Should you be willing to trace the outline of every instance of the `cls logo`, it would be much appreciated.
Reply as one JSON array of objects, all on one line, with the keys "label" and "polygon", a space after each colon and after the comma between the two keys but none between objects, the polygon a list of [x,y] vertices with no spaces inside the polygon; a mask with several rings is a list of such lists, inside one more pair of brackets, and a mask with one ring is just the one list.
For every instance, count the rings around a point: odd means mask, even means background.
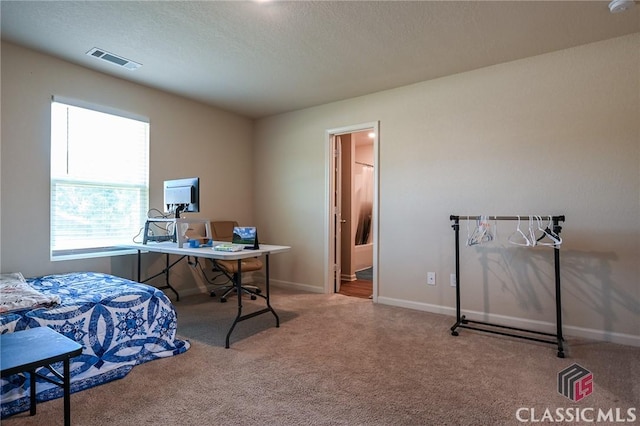
[{"label": "cls logo", "polygon": [[593,392],[593,374],[578,364],[574,364],[558,373],[558,392],[575,402],[579,401]]}]

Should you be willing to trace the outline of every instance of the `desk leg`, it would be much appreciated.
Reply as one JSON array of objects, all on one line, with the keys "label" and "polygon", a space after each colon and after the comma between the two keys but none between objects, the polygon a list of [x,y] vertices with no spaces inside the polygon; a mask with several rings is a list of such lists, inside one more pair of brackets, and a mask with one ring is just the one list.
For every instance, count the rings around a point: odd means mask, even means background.
[{"label": "desk leg", "polygon": [[269,272],[269,253],[265,254],[266,264],[266,276],[265,280],[266,296],[260,295],[258,296],[265,298],[267,307],[263,309],[253,312],[243,316],[242,313],[242,294],[241,273],[242,275],[241,266],[241,259],[238,260],[238,269],[236,283],[236,288],[238,300],[238,311],[235,319],[226,336],[226,348],[230,348],[230,336],[235,327],[238,322],[266,313],[270,312],[276,317],[276,327],[279,327],[279,318],[275,311],[270,304]]},{"label": "desk leg", "polygon": [[30,415],[33,416],[36,414],[36,377],[35,368],[34,370],[27,372],[29,373],[30,381]]},{"label": "desk leg", "polygon": [[70,419],[71,415],[70,394],[70,358],[66,358],[63,362],[64,378],[63,376],[64,405],[64,420],[65,426],[70,426],[71,422]]},{"label": "desk leg", "polygon": [[266,270],[265,284],[266,292],[266,302],[268,309],[272,312],[276,319],[276,327],[279,327],[279,318],[277,314],[270,304],[270,294],[269,279],[270,275],[269,264],[269,255],[268,252],[265,256]]},{"label": "desk leg", "polygon": [[172,267],[182,259],[187,256],[183,256],[177,261],[170,265],[170,261],[169,254],[166,254],[166,267],[164,271],[165,273],[165,283],[166,287],[164,288],[168,288],[172,290],[176,295],[176,300],[179,301],[179,295],[178,293],[173,286],[171,286],[169,279],[169,272],[171,267]]},{"label": "desk leg", "polygon": [[161,275],[165,276],[165,287],[156,287],[159,289],[169,289],[173,291],[176,296],[176,300],[179,301],[180,297],[177,291],[170,283],[169,276],[169,270],[187,256],[185,255],[180,257],[171,264],[169,254],[166,254],[166,265],[164,270],[154,275],[147,278],[143,281],[141,279],[141,253],[138,249],[138,282],[145,283]]},{"label": "desk leg", "polygon": [[242,279],[241,278],[242,274],[241,267],[242,262],[241,259],[238,259],[237,275],[236,284],[236,288],[238,304],[238,308],[237,315],[234,321],[227,334],[226,339],[225,348],[230,348],[230,336],[236,325],[239,322],[242,315],[242,290],[241,283]]}]

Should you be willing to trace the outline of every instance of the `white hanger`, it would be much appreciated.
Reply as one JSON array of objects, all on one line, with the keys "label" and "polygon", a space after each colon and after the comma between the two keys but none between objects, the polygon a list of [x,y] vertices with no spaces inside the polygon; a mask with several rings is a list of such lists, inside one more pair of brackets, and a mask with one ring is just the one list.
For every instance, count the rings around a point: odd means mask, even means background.
[{"label": "white hanger", "polygon": [[495,237],[493,232],[491,228],[490,217],[491,216],[481,216],[480,223],[480,224],[484,229],[484,234],[481,242],[488,242],[493,241]]},{"label": "white hanger", "polygon": [[469,246],[474,245],[472,242],[470,230],[469,224],[470,220],[468,215],[467,217],[466,225],[467,229],[467,234],[466,245]]},{"label": "white hanger", "polygon": [[535,247],[537,244],[537,239],[535,233],[534,226],[534,222],[535,216],[530,215],[529,218],[529,225],[528,240],[530,244],[530,246]]},{"label": "white hanger", "polygon": [[492,241],[494,238],[493,234],[491,230],[491,225],[489,221],[488,216],[480,216],[480,218],[476,220],[477,223],[476,227],[472,234],[470,234],[469,225],[469,217],[467,217],[467,240],[466,244],[469,246],[476,245]]},{"label": "white hanger", "polygon": [[512,244],[522,246],[532,246],[531,242],[527,236],[520,228],[521,224],[521,220],[519,214],[517,217],[518,222],[517,223],[517,229],[508,237],[508,241]]}]

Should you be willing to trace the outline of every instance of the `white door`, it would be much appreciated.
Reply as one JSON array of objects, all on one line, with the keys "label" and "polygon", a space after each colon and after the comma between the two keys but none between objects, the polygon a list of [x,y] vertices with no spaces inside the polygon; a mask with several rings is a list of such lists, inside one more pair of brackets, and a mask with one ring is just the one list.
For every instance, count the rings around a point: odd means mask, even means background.
[{"label": "white door", "polygon": [[378,166],[379,122],[370,122],[357,125],[326,130],[326,168],[326,188],[325,197],[326,202],[325,219],[325,264],[324,287],[325,293],[332,293],[340,291],[341,273],[341,224],[345,222],[341,214],[341,182],[342,178],[341,161],[342,152],[340,150],[339,136],[366,130],[372,130],[374,138],[374,190],[372,212],[373,260],[373,291],[372,300],[377,303],[378,291],[378,216]]},{"label": "white door", "polygon": [[334,236],[333,243],[334,248],[333,263],[333,268],[334,272],[333,277],[334,292],[338,293],[340,289],[342,269],[341,264],[341,249],[342,225],[345,221],[342,218],[342,207],[341,203],[342,195],[342,145],[340,136],[333,135],[333,143],[334,151],[332,165],[333,175],[332,207],[333,213],[333,231]]}]

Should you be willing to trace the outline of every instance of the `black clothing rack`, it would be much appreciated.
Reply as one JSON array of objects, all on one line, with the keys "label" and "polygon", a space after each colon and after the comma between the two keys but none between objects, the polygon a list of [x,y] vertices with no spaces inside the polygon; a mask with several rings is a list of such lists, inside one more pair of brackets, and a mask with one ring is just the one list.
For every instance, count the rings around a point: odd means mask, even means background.
[{"label": "black clothing rack", "polygon": [[[563,344],[561,291],[559,249],[557,245],[553,247],[554,252],[555,274],[556,329],[556,333],[548,333],[514,327],[467,319],[465,315],[461,315],[460,291],[460,247],[459,240],[460,220],[475,220],[514,221],[538,216],[525,215],[521,216],[461,216],[451,215],[450,220],[454,222],[452,226],[455,233],[455,252],[456,302],[456,322],[451,328],[452,336],[458,336],[457,328],[465,328],[485,332],[508,336],[557,345],[557,357],[565,358]],[[559,223],[565,221],[565,215],[551,216],[553,227],[552,231],[556,235],[560,235],[561,229]],[[547,338],[537,337],[535,336],[547,336]],[[470,324],[476,324],[481,327],[477,327]],[[551,341],[550,337],[556,338]],[[544,214],[544,218],[549,217]]]}]

